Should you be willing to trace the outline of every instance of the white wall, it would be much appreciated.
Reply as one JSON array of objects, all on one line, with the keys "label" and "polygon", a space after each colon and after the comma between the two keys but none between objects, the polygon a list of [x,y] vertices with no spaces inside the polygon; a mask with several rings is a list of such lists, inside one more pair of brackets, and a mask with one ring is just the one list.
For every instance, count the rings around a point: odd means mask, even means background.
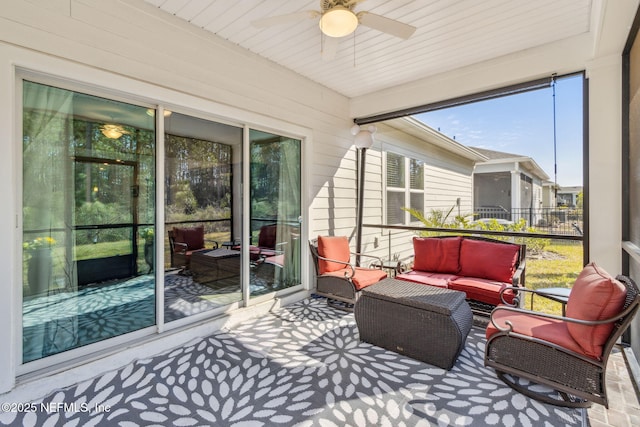
[{"label": "white wall", "polygon": [[[4,297],[0,301],[0,341],[6,344],[0,355],[0,394],[13,388],[20,361],[16,349],[20,327],[21,296],[18,292],[21,280],[19,257],[21,243],[19,192],[21,139],[16,125],[21,113],[16,110],[15,69],[25,69],[104,89],[110,93],[121,93],[149,103],[164,102],[176,111],[196,114],[206,118],[232,120],[263,129],[291,134],[305,139],[306,160],[319,166],[312,169],[307,166],[307,203],[311,216],[319,219],[308,226],[306,234],[313,236],[326,230],[324,218],[329,218],[335,204],[339,204],[335,221],[341,230],[352,231],[355,223],[355,177],[352,156],[348,99],[330,90],[184,23],[174,21],[155,8],[140,2],[123,2],[115,0],[3,0],[0,13],[0,145],[3,151],[0,167],[3,183],[0,189],[3,206],[0,210],[0,230],[7,243],[0,248],[0,268],[5,278],[0,285],[0,291]],[[335,193],[345,194],[335,199]]]},{"label": "white wall", "polygon": [[[364,216],[363,224],[386,224],[384,204],[386,199],[384,177],[383,152],[392,152],[424,162],[425,210],[427,214],[433,209],[447,211],[456,204],[456,199],[461,198],[460,213],[473,213],[473,183],[472,176],[474,164],[472,160],[450,152],[425,140],[407,134],[380,122],[375,136],[376,144],[367,153]],[[375,255],[387,259],[397,256],[405,259],[413,254],[412,237],[416,234],[413,232],[384,230],[373,228],[363,228],[362,252]],[[458,214],[456,207],[452,215]],[[423,225],[417,222],[417,226]]]}]

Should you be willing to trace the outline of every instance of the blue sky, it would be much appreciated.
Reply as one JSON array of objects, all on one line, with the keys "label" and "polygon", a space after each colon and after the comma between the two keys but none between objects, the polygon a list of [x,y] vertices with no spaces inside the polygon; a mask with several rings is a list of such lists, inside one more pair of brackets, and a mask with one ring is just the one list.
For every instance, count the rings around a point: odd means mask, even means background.
[{"label": "blue sky", "polygon": [[[554,179],[553,108],[552,89],[549,88],[417,115],[414,117],[464,145],[529,156],[546,172],[552,182]],[[558,79],[556,83],[556,137],[557,181],[560,186],[572,186],[583,185],[582,172],[582,146],[583,142],[582,115],[582,75]]]}]

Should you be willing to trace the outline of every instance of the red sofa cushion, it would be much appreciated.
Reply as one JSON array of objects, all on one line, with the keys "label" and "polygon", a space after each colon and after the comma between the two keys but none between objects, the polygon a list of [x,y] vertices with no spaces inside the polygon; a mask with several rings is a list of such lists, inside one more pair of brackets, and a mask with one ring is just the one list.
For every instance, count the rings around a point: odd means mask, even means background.
[{"label": "red sofa cushion", "polygon": [[460,248],[460,267],[459,276],[482,278],[512,284],[512,277],[515,272],[520,246],[513,244],[505,244],[469,239],[463,239]]},{"label": "red sofa cushion", "polygon": [[419,271],[413,270],[406,273],[398,274],[395,279],[410,281],[416,283],[417,283],[439,287],[443,288],[447,288],[450,281],[459,277],[453,274],[439,273],[431,273],[424,271]]},{"label": "red sofa cushion", "polygon": [[459,260],[462,237],[457,235],[456,237],[438,238],[433,238],[413,237],[413,243],[415,256],[413,269],[415,270],[438,273],[449,273],[454,274],[458,272],[460,268]]},{"label": "red sofa cushion", "polygon": [[195,250],[204,248],[204,226],[197,226],[199,227],[185,228],[174,228],[174,238],[176,242],[183,243],[187,244],[187,250]]},{"label": "red sofa cushion", "polygon": [[[491,315],[495,322],[501,327],[506,327],[505,321],[508,320],[512,323],[514,332],[522,334],[526,336],[535,337],[550,342],[554,343],[564,348],[571,350],[580,354],[586,354],[581,347],[573,338],[569,332],[567,326],[567,322],[560,320],[552,319],[521,313],[510,312],[506,310],[497,310]],[[491,322],[487,325],[486,334],[487,340],[499,331]]]},{"label": "red sofa cushion", "polygon": [[[504,288],[511,285],[509,283],[472,277],[459,277],[449,282],[448,289],[466,292],[467,298],[493,305],[498,305],[502,304],[499,293]],[[509,303],[513,303],[514,295],[512,290],[507,290],[504,295],[505,301]]]},{"label": "red sofa cushion", "polygon": [[[318,254],[322,257],[344,262],[349,264],[350,258],[350,250],[348,240],[346,236],[318,236]],[[322,260],[318,260],[319,274],[345,269],[346,265],[342,263],[339,263]]]},{"label": "red sofa cushion", "polygon": [[[626,289],[624,285],[610,276],[607,272],[598,267],[595,263],[590,263],[581,271],[572,288],[566,306],[566,317],[592,321],[608,319],[618,314],[623,308],[626,296]],[[569,323],[568,328],[570,334],[584,350],[587,355],[596,358],[601,358],[603,347],[613,328],[614,324],[608,324],[592,326]]]},{"label": "red sofa cushion", "polygon": [[[379,269],[368,269],[370,268],[355,267],[355,273],[351,279],[357,291],[374,284],[387,277],[387,273]],[[325,273],[327,275],[342,277],[347,277],[352,274],[351,268],[344,268],[346,269],[337,270]]]}]

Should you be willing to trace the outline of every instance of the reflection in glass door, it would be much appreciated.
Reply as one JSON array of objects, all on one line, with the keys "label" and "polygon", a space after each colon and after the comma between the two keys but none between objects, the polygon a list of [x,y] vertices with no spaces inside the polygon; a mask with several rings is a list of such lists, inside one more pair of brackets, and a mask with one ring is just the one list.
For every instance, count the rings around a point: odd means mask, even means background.
[{"label": "reflection in glass door", "polygon": [[153,246],[155,207],[155,123],[147,108],[23,80],[23,177],[22,202],[23,254],[22,313],[23,363],[32,361],[147,327],[155,324],[155,281],[143,247]]},{"label": "reflection in glass door", "polygon": [[[137,263],[136,215],[135,202],[137,198],[136,178],[137,170],[135,163],[108,159],[76,157],[74,170],[75,186],[75,236],[77,279],[80,287],[109,280],[126,278],[135,276],[138,268]],[[109,243],[109,249],[104,249],[96,253],[96,245],[100,242]],[[104,210],[102,206],[110,206]]]},{"label": "reflection in glass door", "polygon": [[242,227],[241,207],[242,203],[241,190],[243,128],[237,127],[174,112],[165,116],[165,227],[167,231],[165,261],[165,321],[170,322],[217,309],[242,300],[241,253],[240,238]]},{"label": "reflection in glass door", "polygon": [[298,285],[301,281],[300,263],[301,181],[301,141],[299,140],[256,130],[250,130],[250,232],[251,244],[249,250],[250,274],[250,296],[256,296]]}]

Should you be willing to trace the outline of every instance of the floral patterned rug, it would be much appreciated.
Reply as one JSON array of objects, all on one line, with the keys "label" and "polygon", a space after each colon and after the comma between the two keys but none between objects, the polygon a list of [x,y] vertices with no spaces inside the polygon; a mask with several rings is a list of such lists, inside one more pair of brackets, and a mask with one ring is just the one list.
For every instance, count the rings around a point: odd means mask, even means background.
[{"label": "floral patterned rug", "polygon": [[[125,281],[84,288],[78,291],[58,292],[25,300],[23,307],[23,357],[25,362],[117,336],[155,324],[155,282],[153,276],[142,276]],[[165,274],[164,316],[167,322],[222,307],[242,299],[241,289],[237,279],[229,280],[214,288],[195,282],[192,277],[175,274]],[[252,273],[251,284],[252,295],[259,295],[276,289]]]},{"label": "floral patterned rug", "polygon": [[569,426],[582,424],[583,411],[551,406],[529,399],[503,384],[492,370],[483,366],[485,338],[483,328],[472,327],[463,352],[450,372],[359,341],[354,315],[328,307],[323,299],[308,299],[259,318],[150,359],[140,360],[124,368],[51,394],[33,403],[35,410],[23,412],[0,412],[0,425],[106,425],[135,426],[141,425],[290,426],[439,426],[492,425]]}]

